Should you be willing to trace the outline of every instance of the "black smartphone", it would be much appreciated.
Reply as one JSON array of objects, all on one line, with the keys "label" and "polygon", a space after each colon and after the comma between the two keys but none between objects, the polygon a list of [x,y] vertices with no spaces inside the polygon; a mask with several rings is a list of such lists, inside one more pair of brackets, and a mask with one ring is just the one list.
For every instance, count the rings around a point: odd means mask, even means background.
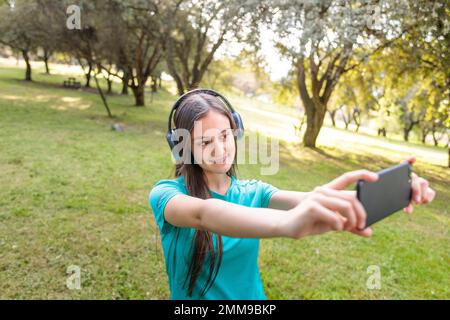
[{"label": "black smartphone", "polygon": [[367,214],[366,224],[364,229],[398,211],[408,206],[411,200],[412,195],[411,178],[412,169],[410,163],[404,163],[388,168],[378,172],[379,178],[376,182],[371,182],[360,180],[356,183],[357,198],[362,204]]}]

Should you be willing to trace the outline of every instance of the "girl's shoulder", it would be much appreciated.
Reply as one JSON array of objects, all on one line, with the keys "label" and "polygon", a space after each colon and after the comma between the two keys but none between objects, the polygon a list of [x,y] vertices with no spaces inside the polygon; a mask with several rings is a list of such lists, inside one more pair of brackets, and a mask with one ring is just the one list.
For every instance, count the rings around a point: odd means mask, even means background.
[{"label": "girl's shoulder", "polygon": [[173,179],[162,179],[155,183],[153,187],[152,186],[152,190],[158,189],[175,188],[181,191],[185,191],[186,189],[185,183],[183,177],[181,176]]},{"label": "girl's shoulder", "polygon": [[235,181],[236,185],[242,188],[247,188],[245,189],[252,188],[259,188],[267,186],[268,184],[258,179],[236,179]]},{"label": "girl's shoulder", "polygon": [[255,185],[259,183],[261,183],[261,181],[256,179],[235,179],[235,183],[241,186],[244,186]]}]

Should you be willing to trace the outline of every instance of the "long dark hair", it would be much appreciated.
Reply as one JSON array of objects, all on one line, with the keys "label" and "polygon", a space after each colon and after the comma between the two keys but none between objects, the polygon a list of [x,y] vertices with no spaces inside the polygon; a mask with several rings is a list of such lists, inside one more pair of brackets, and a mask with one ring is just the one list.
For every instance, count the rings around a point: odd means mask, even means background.
[{"label": "long dark hair", "polygon": [[[208,254],[210,258],[209,269],[209,275],[201,294],[203,296],[207,292],[214,282],[218,273],[222,259],[223,248],[221,235],[216,234],[216,239],[217,253],[214,248],[213,241],[213,233],[209,231],[197,230],[191,244],[191,257],[188,272],[184,284],[189,280],[188,295],[192,296],[194,285],[202,269],[203,264]],[[205,93],[198,93],[186,97],[179,106],[174,115],[174,124],[177,129],[185,129],[192,133],[194,126],[194,122],[206,116],[209,111],[212,110],[224,115],[229,119],[231,128],[234,133],[237,128],[230,111],[219,98]],[[177,163],[175,170],[175,177],[183,176],[186,186],[189,195],[195,197],[203,199],[211,198],[211,196],[203,170],[194,160],[189,163]],[[234,162],[227,174],[229,177],[236,177],[236,149]],[[234,137],[236,147],[236,134]],[[192,161],[193,157],[191,153]]]}]

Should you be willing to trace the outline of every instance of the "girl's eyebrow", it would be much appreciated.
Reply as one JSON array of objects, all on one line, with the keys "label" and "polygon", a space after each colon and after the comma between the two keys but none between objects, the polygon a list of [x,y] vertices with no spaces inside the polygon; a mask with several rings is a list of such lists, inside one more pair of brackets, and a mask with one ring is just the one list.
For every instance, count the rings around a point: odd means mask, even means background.
[{"label": "girl's eyebrow", "polygon": [[[196,140],[210,139],[213,137],[205,136],[200,136],[202,137],[198,137],[193,140]],[[230,128],[226,128],[224,129],[220,132],[221,134],[227,132],[225,131],[232,129]]]}]

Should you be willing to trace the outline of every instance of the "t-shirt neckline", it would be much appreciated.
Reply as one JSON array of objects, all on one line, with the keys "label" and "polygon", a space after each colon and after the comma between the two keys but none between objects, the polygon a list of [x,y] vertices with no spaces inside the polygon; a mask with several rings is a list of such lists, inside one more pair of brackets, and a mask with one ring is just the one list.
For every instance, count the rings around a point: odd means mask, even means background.
[{"label": "t-shirt neckline", "polygon": [[[224,199],[228,198],[231,192],[232,188],[235,184],[236,183],[236,179],[235,177],[231,175],[231,182],[230,186],[227,191],[225,195],[218,193],[212,190],[208,189],[210,191],[211,195],[215,197],[216,198],[220,198]],[[184,177],[182,176],[180,176],[177,178],[181,180],[183,184],[185,184]]]},{"label": "t-shirt neckline", "polygon": [[235,182],[235,180],[234,176],[231,176],[231,182],[229,187],[226,193],[227,194],[221,194],[214,191],[213,190],[209,190],[212,196],[216,197],[217,198],[226,198],[228,197]]}]

